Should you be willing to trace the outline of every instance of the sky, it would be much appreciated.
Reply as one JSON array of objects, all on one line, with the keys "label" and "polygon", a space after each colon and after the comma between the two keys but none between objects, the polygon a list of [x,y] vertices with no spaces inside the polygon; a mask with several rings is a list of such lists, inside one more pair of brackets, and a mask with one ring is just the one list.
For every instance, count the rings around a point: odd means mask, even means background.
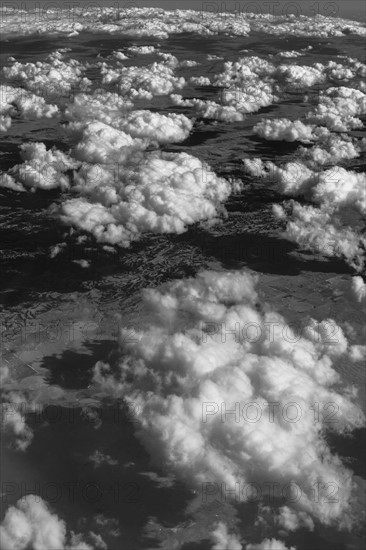
[{"label": "sky", "polygon": [[323,15],[332,15],[355,20],[365,20],[366,4],[364,0],[340,0],[336,1],[324,0],[298,0],[294,1],[274,0],[257,0],[253,1],[247,0],[242,1],[236,0],[216,1],[200,0],[59,0],[55,2],[47,1],[20,1],[8,0],[4,2],[0,2],[0,6],[28,7],[39,6],[43,9],[47,6],[55,5],[59,7],[70,4],[95,6],[118,5],[123,9],[128,6],[147,7],[161,7],[168,10],[175,9],[191,9],[215,12],[225,12],[272,13],[276,15],[291,13],[310,16],[319,13]]}]

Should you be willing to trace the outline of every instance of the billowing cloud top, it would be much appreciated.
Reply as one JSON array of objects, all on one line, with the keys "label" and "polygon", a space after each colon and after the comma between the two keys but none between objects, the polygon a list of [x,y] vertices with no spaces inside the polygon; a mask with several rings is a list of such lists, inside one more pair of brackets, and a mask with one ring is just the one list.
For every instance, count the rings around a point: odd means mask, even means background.
[{"label": "billowing cloud top", "polygon": [[[266,483],[277,483],[283,486],[293,481],[301,489],[299,496],[289,504],[293,514],[300,514],[299,526],[313,517],[326,524],[337,522],[347,525],[351,520],[350,500],[352,487],[351,473],[330,450],[323,436],[328,429],[341,433],[364,424],[364,415],[353,401],[351,388],[342,393],[334,387],[340,379],[332,364],[349,352],[348,343],[341,329],[331,320],[317,321],[310,319],[300,335],[295,335],[282,316],[258,301],[255,277],[245,272],[215,272],[205,271],[194,278],[169,282],[159,288],[146,290],[143,295],[144,307],[133,343],[122,336],[121,360],[113,368],[100,362],[95,368],[94,382],[110,396],[122,397],[136,406],[138,424],[136,433],[158,464],[171,470],[194,489],[202,491],[210,484],[215,488],[219,499],[222,486],[226,487],[227,498],[239,491],[235,498],[247,500],[249,493],[243,489],[253,482],[263,489]],[[328,423],[324,417],[315,420],[311,404],[315,402],[334,405],[337,411],[336,422]],[[324,487],[331,482],[337,486],[337,502],[326,503],[324,498],[313,499],[313,487],[318,483]],[[338,337],[332,341],[327,336],[330,324],[335,328]],[[292,408],[291,418],[283,414],[285,407]],[[216,538],[223,537],[220,529]]]},{"label": "billowing cloud top", "polygon": [[82,31],[97,32],[102,31],[112,33],[129,35],[133,37],[152,36],[161,39],[168,38],[171,34],[191,32],[207,36],[226,34],[233,36],[246,36],[252,32],[263,32],[274,35],[311,36],[321,37],[340,36],[352,34],[365,36],[365,29],[361,23],[333,17],[317,16],[303,16],[286,15],[256,14],[233,12],[224,13],[218,6],[213,10],[183,10],[165,11],[160,8],[137,8],[128,6],[124,8],[88,6],[74,8],[67,5],[49,11],[54,17],[49,16],[44,20],[37,17],[37,11],[28,13],[26,18],[21,10],[3,8],[2,28],[9,34],[15,33],[30,34],[34,33],[74,35]]}]

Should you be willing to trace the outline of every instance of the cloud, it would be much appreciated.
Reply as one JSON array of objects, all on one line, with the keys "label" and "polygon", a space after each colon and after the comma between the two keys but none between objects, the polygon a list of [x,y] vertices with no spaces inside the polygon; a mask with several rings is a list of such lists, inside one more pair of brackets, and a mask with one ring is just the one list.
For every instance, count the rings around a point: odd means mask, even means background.
[{"label": "cloud", "polygon": [[51,512],[46,502],[40,497],[36,495],[27,495],[17,502],[15,506],[10,506],[7,510],[0,527],[0,540],[2,550],[24,550],[31,547],[35,550],[93,550],[93,548],[98,548],[105,549],[106,545],[100,536],[93,533],[91,537],[96,544],[95,547],[88,544],[84,541],[82,535],[71,532],[68,536],[65,522],[56,515]]},{"label": "cloud", "polygon": [[366,94],[359,90],[353,88],[341,86],[341,87],[333,87],[329,88],[324,92],[320,94],[318,104],[314,110],[306,116],[310,123],[321,124],[325,126],[332,131],[343,132],[362,128],[363,124],[357,116],[366,114]]},{"label": "cloud", "polygon": [[85,167],[76,180],[80,198],[70,199],[62,203],[60,211],[61,219],[66,223],[92,233],[98,241],[127,246],[146,232],[163,233],[181,233],[186,231],[188,225],[209,219],[213,220],[223,211],[222,204],[229,196],[233,189],[229,182],[219,177],[198,159],[185,153],[164,153],[156,151],[145,155],[139,154],[131,159],[129,164],[117,165],[106,165]]},{"label": "cloud", "polygon": [[171,34],[184,33],[193,33],[204,36],[218,36],[222,35],[237,36],[247,36],[251,33],[261,32],[269,35],[284,36],[317,37],[322,38],[352,35],[365,37],[365,30],[361,22],[350,21],[337,17],[296,16],[291,14],[273,15],[269,13],[257,13],[251,14],[246,12],[222,13],[218,10],[206,10],[203,18],[200,11],[179,9],[165,12],[162,8],[140,8],[127,6],[121,11],[122,17],[118,16],[115,9],[95,6],[85,7],[76,6],[71,13],[67,7],[56,10],[57,17],[44,19],[37,18],[37,11],[30,10],[27,19],[16,9],[7,12],[4,23],[4,34],[11,35],[15,33],[23,35],[36,33],[46,35],[60,35],[73,36],[83,31],[95,33],[104,32],[116,35],[125,35],[133,38],[150,36],[166,40]]},{"label": "cloud", "polygon": [[[26,413],[35,409],[36,400],[29,398],[21,391],[12,391],[10,386],[13,386],[9,368],[7,365],[0,365],[1,396],[2,398],[1,413],[1,430],[7,437],[9,446],[19,451],[25,451],[31,444],[34,435],[32,429],[26,424]],[[37,404],[38,410],[41,410],[39,402]]]},{"label": "cloud", "polygon": [[343,257],[355,270],[362,270],[365,260],[365,251],[366,239],[363,234],[362,216],[366,214],[366,199],[364,191],[366,184],[366,175],[337,166],[322,170],[322,164],[328,160],[337,161],[341,158],[358,156],[365,146],[364,140],[354,141],[336,137],[332,138],[326,135],[320,138],[321,148],[305,150],[301,148],[299,152],[300,160],[289,161],[281,167],[270,161],[263,161],[259,158],[243,159],[244,171],[255,177],[274,182],[276,190],[286,195],[303,196],[319,207],[303,205],[293,200],[285,204],[285,208],[274,205],[273,212],[276,218],[287,221],[285,236],[303,247],[327,256]]},{"label": "cloud", "polygon": [[361,276],[354,276],[352,279],[352,291],[353,295],[357,302],[362,303],[366,301],[366,285]]},{"label": "cloud", "polygon": [[246,545],[246,550],[296,550],[296,548],[294,547],[288,547],[281,541],[274,539],[275,538],[270,539],[266,538],[268,539],[264,539],[261,543],[251,544]]},{"label": "cloud", "polygon": [[192,107],[197,115],[203,118],[228,122],[241,121],[245,119],[244,115],[237,111],[236,107],[230,106],[223,106],[213,101],[203,100],[195,98],[184,100],[181,95],[175,94],[170,95],[174,105],[188,107]]},{"label": "cloud", "polygon": [[6,85],[2,85],[0,88],[0,131],[6,132],[11,126],[12,118],[18,114],[26,120],[45,118],[51,118],[55,116],[60,112],[56,105],[46,103],[45,99],[25,90],[21,88],[16,88]]},{"label": "cloud", "polygon": [[227,527],[223,522],[219,522],[216,527],[211,534],[211,538],[213,543],[212,550],[240,550],[243,548],[237,536],[233,534],[229,534]]},{"label": "cloud", "polygon": [[89,456],[89,460],[93,463],[95,468],[102,466],[103,464],[107,464],[111,466],[117,465],[118,461],[113,459],[110,455],[105,454],[98,450],[97,450]]},{"label": "cloud", "polygon": [[[325,255],[331,257],[333,256],[343,258],[357,271],[361,271],[364,265],[366,240],[361,231],[363,226],[362,221],[359,216],[349,217],[346,224],[336,209],[330,206],[324,205],[319,208],[315,208],[311,206],[304,206],[292,200],[289,204],[290,212],[287,218],[287,225],[285,235],[288,239],[298,243],[300,246]],[[284,212],[281,208],[275,211],[276,215],[282,217]]]},{"label": "cloud", "polygon": [[152,54],[156,52],[156,48],[152,45],[136,46],[137,45],[127,48],[127,51],[135,55],[143,55]]},{"label": "cloud", "polygon": [[82,90],[88,89],[92,82],[83,76],[85,69],[81,63],[73,58],[63,62],[63,58],[69,50],[65,48],[57,50],[49,55],[46,62],[39,61],[35,63],[28,62],[23,64],[14,60],[10,66],[3,67],[2,72],[7,81],[13,82],[21,85],[42,97],[56,99],[63,97],[69,97],[71,91],[75,89]]},{"label": "cloud", "polygon": [[262,119],[257,125],[253,127],[253,132],[268,140],[280,140],[292,142],[297,141],[309,142],[318,139],[316,134],[314,131],[316,126],[302,123],[300,120],[291,121],[288,119],[285,118],[281,119]]},{"label": "cloud", "polygon": [[66,189],[70,187],[70,179],[66,172],[76,167],[80,164],[66,154],[60,151],[54,147],[47,151],[45,144],[37,142],[31,142],[20,145],[21,155],[24,162],[15,166],[9,170],[9,174],[2,174],[0,180],[0,186],[19,191],[23,191],[27,189],[35,190],[37,188],[47,190],[59,187]]},{"label": "cloud", "polygon": [[[94,128],[97,133],[99,129],[105,128],[105,135],[102,141],[96,136],[95,138],[99,144],[99,149],[103,151],[103,142],[111,141],[113,136],[118,136],[118,131],[124,134],[120,147],[124,147],[123,140],[127,146],[143,149],[150,143],[157,143],[162,144],[180,142],[188,137],[193,127],[193,122],[184,115],[175,113],[163,114],[145,110],[137,110],[131,111],[131,104],[109,93],[100,93],[95,97],[82,94],[75,97],[74,103],[67,108],[66,115],[69,120],[68,132],[78,140],[83,139],[88,135],[92,136]],[[132,136],[134,141],[128,138]],[[111,137],[107,138],[110,132]]]},{"label": "cloud", "polygon": [[[245,272],[216,272],[206,271],[193,278],[169,282],[156,289],[144,290],[143,307],[135,342],[126,342],[122,335],[120,363],[112,367],[99,362],[94,369],[94,382],[101,391],[112,397],[122,397],[136,406],[137,436],[150,453],[155,463],[173,473],[197,491],[203,491],[207,484],[213,484],[216,499],[220,499],[222,485],[226,488],[226,498],[238,497],[243,501],[249,498],[243,488],[254,482],[263,490],[266,483],[276,483],[283,487],[294,482],[301,490],[296,499],[290,498],[287,504],[294,513],[305,513],[325,524],[348,525],[352,522],[350,503],[352,488],[352,474],[330,450],[323,435],[329,430],[342,433],[364,425],[364,414],[354,402],[354,388],[340,390],[340,378],[333,365],[348,353],[348,343],[340,327],[328,319],[320,323],[310,319],[297,338],[282,316],[259,302],[255,288],[256,278]],[[333,403],[337,411],[336,421],[330,424],[323,417],[315,422],[312,407],[313,402],[322,404]],[[337,502],[326,503],[324,498],[313,499],[314,486],[325,487],[331,482],[337,486]],[[300,417],[296,422],[287,422],[281,411],[289,403],[293,403]],[[255,421],[242,413],[254,404]],[[278,402],[270,422],[268,402]],[[329,326],[338,334],[335,339],[329,339]]]},{"label": "cloud", "polygon": [[196,86],[210,86],[211,84],[209,77],[205,76],[200,76],[198,77],[191,77],[189,80],[190,83]]},{"label": "cloud", "polygon": [[178,64],[178,60],[175,58],[162,63],[155,62],[148,66],[132,66],[126,67],[122,66],[114,68],[108,67],[107,63],[102,63],[101,70],[103,77],[103,84],[117,84],[120,94],[126,97],[134,100],[139,99],[146,99],[150,100],[155,96],[167,95],[178,89],[185,87],[185,78],[174,76],[174,69]]}]

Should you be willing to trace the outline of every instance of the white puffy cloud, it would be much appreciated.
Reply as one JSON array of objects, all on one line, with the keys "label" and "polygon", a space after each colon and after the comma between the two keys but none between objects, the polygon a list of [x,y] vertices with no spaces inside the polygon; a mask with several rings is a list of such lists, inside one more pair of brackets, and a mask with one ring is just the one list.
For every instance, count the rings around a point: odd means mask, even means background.
[{"label": "white puffy cloud", "polygon": [[270,161],[263,161],[259,158],[243,159],[244,171],[255,177],[266,179],[273,182],[281,193],[294,196],[302,195],[320,207],[302,205],[293,201],[288,203],[289,211],[274,205],[273,213],[278,219],[287,220],[285,236],[301,246],[328,256],[343,257],[354,269],[361,270],[365,261],[365,248],[366,240],[363,234],[362,216],[366,214],[366,197],[364,191],[366,187],[366,174],[351,171],[339,166],[317,171],[309,167],[320,167],[327,160],[358,156],[364,148],[363,139],[360,145],[342,138],[331,139],[327,135],[318,149],[300,149],[300,160],[289,162],[280,167]]},{"label": "white puffy cloud", "polygon": [[135,151],[145,149],[148,144],[148,140],[135,139],[123,131],[112,127],[108,124],[95,120],[95,121],[83,123],[71,123],[68,128],[69,132],[78,135],[81,133],[81,138],[74,148],[73,154],[78,160],[90,163],[115,164],[122,163]]},{"label": "white puffy cloud", "polygon": [[325,81],[326,77],[324,73],[324,66],[320,63],[316,63],[312,66],[284,64],[277,67],[275,75],[279,82],[285,84],[287,90],[303,91],[304,88],[314,86],[314,85]]},{"label": "white puffy cloud", "polygon": [[306,116],[311,124],[312,123],[325,125],[329,130],[342,132],[362,128],[362,121],[357,117],[366,113],[366,94],[359,90],[352,88],[342,86],[340,87],[333,87],[329,88],[324,92],[320,94],[318,104],[314,110]]},{"label": "white puffy cloud", "polygon": [[[108,131],[112,136],[123,135],[120,148],[124,139],[128,145],[129,136],[136,139],[129,141],[129,146],[144,149],[150,141],[162,144],[180,142],[188,137],[193,127],[193,121],[181,114],[172,113],[166,114],[157,113],[147,110],[131,110],[131,103],[126,104],[122,98],[106,93],[95,97],[82,94],[76,96],[74,102],[66,111],[66,115],[70,122],[68,129],[77,139],[85,140],[85,133],[92,135],[92,128],[105,128],[104,136],[102,141],[95,137],[96,147],[103,151],[104,143],[114,139],[108,137]],[[98,126],[97,120],[103,123]]]},{"label": "white puffy cloud", "polygon": [[286,546],[284,542],[274,539],[275,538],[269,539],[268,538],[263,540],[263,541],[259,543],[251,544],[246,545],[246,550],[296,550],[296,548],[291,546],[290,548]]},{"label": "white puffy cloud", "polygon": [[282,51],[277,53],[276,56],[286,58],[293,58],[300,57],[305,54],[304,53],[300,51],[292,50],[288,51]]},{"label": "white puffy cloud", "polygon": [[139,46],[135,45],[128,48],[127,47],[127,51],[131,53],[136,55],[140,55],[153,54],[156,50],[156,48],[152,45]]},{"label": "white puffy cloud", "polygon": [[366,301],[366,285],[364,281],[361,276],[354,276],[352,279],[352,291],[353,295],[357,302],[362,303]]},{"label": "white puffy cloud", "polygon": [[3,67],[2,72],[6,79],[12,83],[21,84],[29,90],[47,99],[49,97],[55,100],[64,96],[68,97],[71,90],[76,88],[81,90],[86,89],[91,85],[91,81],[82,76],[85,69],[80,62],[74,59],[70,59],[66,61],[62,59],[68,50],[62,49],[54,52],[48,56],[46,62],[38,61],[36,63],[28,62],[23,64],[19,62],[14,61],[10,67]]},{"label": "white puffy cloud", "polygon": [[[71,532],[68,536],[65,522],[55,514],[51,512],[46,502],[40,497],[33,494],[25,496],[17,501],[16,505],[8,508],[0,527],[0,543],[2,550],[25,550],[29,548],[36,550],[93,550],[94,546],[93,547],[84,541],[82,535]],[[96,542],[95,548],[106,548],[105,544],[101,537],[93,533],[92,539]]]},{"label": "white puffy cloud", "polygon": [[43,118],[41,117],[50,118],[58,114],[59,110],[57,106],[52,104],[47,104],[44,98],[36,95],[21,88],[17,88],[7,85],[2,85],[0,88],[0,131],[6,131],[10,128],[12,116],[13,116],[19,113],[25,120]]},{"label": "white puffy cloud", "polygon": [[[199,10],[183,10],[179,9],[166,11],[160,8],[140,8],[126,6],[123,10],[123,17],[117,17],[115,7],[79,6],[72,8],[72,18],[68,7],[63,8],[59,6],[54,9],[55,17],[40,18],[37,11],[30,10],[26,21],[17,8],[7,12],[1,26],[4,34],[9,35],[15,33],[25,35],[35,33],[44,34],[74,36],[83,31],[94,32],[105,32],[116,35],[121,34],[135,38],[152,36],[166,40],[171,34],[184,33],[193,33],[205,36],[223,35],[238,36],[246,36],[251,32],[263,32],[270,35],[317,37],[321,38],[350,35],[365,36],[365,29],[361,22],[350,21],[337,17],[315,16],[273,15],[268,13],[254,14],[244,12],[236,13],[232,12],[224,13],[217,9],[205,11],[204,18]],[[52,11],[52,6],[46,12]]]},{"label": "white puffy cloud", "polygon": [[114,51],[112,54],[113,57],[120,61],[122,61],[128,59],[129,59],[129,57],[121,51]]},{"label": "white puffy cloud", "polygon": [[223,72],[217,75],[213,83],[214,86],[219,86],[224,88],[221,93],[221,102],[224,106],[233,107],[241,114],[255,112],[261,108],[272,104],[277,98],[273,91],[273,85],[274,81],[273,76],[276,70],[276,66],[259,57],[253,56],[249,57],[241,58],[235,62],[229,61],[225,63]]},{"label": "white puffy cloud", "polygon": [[321,130],[313,125],[305,124],[299,120],[292,121],[283,117],[282,119],[262,119],[257,125],[253,127],[253,132],[268,140],[280,140],[292,142],[297,141],[310,142],[318,139],[318,135]]},{"label": "white puffy cloud", "polygon": [[[365,261],[366,238],[362,234],[363,223],[360,217],[354,214],[350,216],[346,209],[343,215],[341,210],[326,204],[316,208],[312,206],[304,206],[292,200],[285,235],[288,239],[297,242],[300,246],[328,256],[342,257],[357,271],[362,271]],[[276,209],[275,213],[283,218],[283,209]]]},{"label": "white puffy cloud", "polygon": [[210,80],[207,76],[202,76],[202,75],[198,77],[191,77],[189,80],[190,83],[196,86],[209,86],[211,85],[211,81]]},{"label": "white puffy cloud", "polygon": [[131,159],[130,164],[120,165],[111,164],[85,166],[76,179],[77,189],[82,197],[65,201],[61,207],[61,218],[67,223],[92,233],[98,241],[127,246],[144,232],[181,233],[185,231],[188,225],[204,220],[216,218],[222,210],[221,203],[227,199],[232,191],[232,185],[222,178],[218,177],[198,159],[185,153],[162,153],[157,151],[145,155],[139,154]]},{"label": "white puffy cloud", "polygon": [[[259,304],[255,288],[256,278],[245,272],[215,272],[205,271],[195,278],[169,282],[156,289],[145,289],[139,327],[134,344],[121,337],[121,359],[114,368],[99,362],[95,367],[94,382],[107,394],[125,399],[136,406],[137,435],[158,465],[171,470],[190,486],[202,490],[207,482],[216,484],[218,500],[222,483],[227,491],[255,482],[263,489],[265,483],[278,483],[282,487],[292,481],[301,489],[299,496],[288,505],[294,513],[304,512],[326,524],[350,525],[352,477],[350,472],[330,450],[323,435],[328,429],[341,433],[363,425],[365,420],[360,408],[354,402],[354,389],[339,390],[340,378],[333,366],[348,351],[348,344],[340,328],[331,319],[320,323],[311,320],[300,336],[296,337],[284,318],[263,304]],[[337,420],[330,424],[321,418],[315,423],[312,408],[314,402],[336,404]],[[326,503],[323,498],[313,499],[313,491],[315,484],[337,483],[337,502]],[[295,405],[298,421],[288,422],[280,409],[290,402]],[[340,339],[328,342],[326,327],[329,323],[335,327]],[[268,402],[278,404],[270,420]],[[243,414],[248,404],[254,404],[256,410],[247,415]],[[244,500],[249,496],[243,491],[236,496]]]},{"label": "white puffy cloud", "polygon": [[138,110],[133,112],[122,121],[119,125],[120,128],[135,138],[147,138],[153,141],[155,140],[161,144],[180,142],[187,138],[193,127],[193,122],[182,114],[171,113],[166,115],[145,110]]},{"label": "white puffy cloud", "polygon": [[213,101],[197,99],[197,98],[188,99],[184,100],[179,94],[171,94],[172,104],[187,107],[192,107],[197,115],[203,118],[229,122],[244,120],[244,115],[237,111],[236,107],[230,106],[223,106]]},{"label": "white puffy cloud", "polygon": [[24,405],[26,403],[21,395],[13,394],[8,394],[6,397],[6,401],[2,403],[2,411],[1,428],[9,437],[11,441],[11,445],[17,450],[22,451],[26,451],[33,439],[33,432],[30,427],[26,424],[26,420],[24,415],[25,409]]},{"label": "white puffy cloud", "polygon": [[66,190],[70,185],[70,179],[66,172],[76,167],[80,164],[66,154],[54,148],[47,151],[45,144],[37,142],[24,143],[20,146],[21,156],[24,161],[22,164],[16,165],[9,170],[9,174],[3,174],[0,178],[0,186],[7,187],[19,191],[27,189],[35,190],[37,188],[47,190],[59,187]]},{"label": "white puffy cloud", "polygon": [[242,546],[237,536],[233,534],[229,534],[228,531],[227,525],[220,521],[210,535],[213,543],[212,550],[242,550]]},{"label": "white puffy cloud", "polygon": [[173,92],[174,90],[183,88],[186,82],[183,77],[178,77],[174,75],[174,67],[178,65],[178,61],[175,57],[175,62],[168,61],[160,63],[155,62],[148,66],[132,66],[126,67],[122,66],[114,68],[108,67],[107,63],[103,63],[101,67],[101,72],[103,76],[103,84],[109,84],[116,83],[121,94],[131,99],[151,99],[155,96],[167,95]]},{"label": "white puffy cloud", "polygon": [[337,165],[340,161],[356,158],[366,149],[366,139],[364,138],[360,140],[353,139],[345,134],[339,134],[329,133],[328,136],[325,132],[319,139],[319,142],[309,148],[300,147],[298,151],[299,157],[305,162],[307,166],[313,169],[318,169],[325,165]]}]

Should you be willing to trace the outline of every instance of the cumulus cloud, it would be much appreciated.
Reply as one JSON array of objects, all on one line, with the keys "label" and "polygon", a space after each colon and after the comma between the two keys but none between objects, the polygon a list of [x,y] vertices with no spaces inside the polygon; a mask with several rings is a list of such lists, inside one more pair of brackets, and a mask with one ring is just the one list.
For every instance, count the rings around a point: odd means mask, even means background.
[{"label": "cumulus cloud", "polygon": [[202,75],[198,77],[191,77],[189,80],[190,83],[196,86],[209,86],[211,85],[211,81],[210,80],[207,76],[202,76]]},{"label": "cumulus cloud", "polygon": [[211,538],[213,543],[212,550],[242,550],[242,546],[237,536],[233,534],[229,534],[227,526],[223,522],[219,522],[216,527],[211,534]]},{"label": "cumulus cloud", "polygon": [[277,98],[273,91],[273,86],[274,80],[272,77],[276,70],[276,66],[265,60],[256,56],[241,58],[234,62],[229,61],[224,64],[224,71],[217,75],[212,85],[223,87],[221,95],[221,103],[225,106],[234,107],[238,112],[242,114],[254,112],[261,108],[272,104]]},{"label": "cumulus cloud", "polygon": [[33,548],[39,550],[93,550],[93,548],[106,548],[105,543],[99,535],[92,534],[92,538],[96,544],[94,547],[84,541],[82,535],[76,534],[72,532],[68,535],[65,522],[52,512],[47,504],[41,497],[31,494],[24,497],[18,500],[15,506],[10,506],[7,510],[0,527],[0,541],[2,550],[25,550],[28,548]]},{"label": "cumulus cloud", "polygon": [[156,49],[153,45],[137,46],[136,45],[128,48],[127,51],[133,54],[138,55],[142,55],[153,54],[156,50]]},{"label": "cumulus cloud", "polygon": [[253,132],[268,140],[280,140],[292,142],[297,141],[310,142],[319,138],[319,132],[324,134],[324,130],[317,128],[313,125],[305,124],[299,120],[292,121],[288,119],[285,118],[281,119],[262,119],[257,125],[253,127]]},{"label": "cumulus cloud", "polygon": [[5,33],[10,35],[14,33],[27,34],[37,33],[42,34],[73,36],[84,30],[90,32],[106,32],[117,35],[122,34],[135,38],[152,36],[166,40],[171,34],[184,33],[193,33],[205,36],[216,36],[222,34],[232,36],[246,36],[251,32],[263,32],[270,35],[285,36],[317,37],[321,38],[350,35],[365,36],[365,29],[361,22],[351,21],[336,17],[295,16],[286,14],[273,16],[269,13],[222,13],[216,10],[205,12],[205,18],[199,11],[178,9],[169,11],[153,7],[140,8],[127,6],[123,11],[124,17],[118,17],[114,8],[90,6],[84,7],[77,6],[72,10],[73,17],[70,17],[69,9],[61,10],[56,6],[57,17],[40,20],[36,11],[31,10],[26,22],[17,8],[7,13],[3,26]]},{"label": "cumulus cloud", "polygon": [[287,90],[301,91],[305,88],[314,86],[314,85],[325,81],[326,77],[324,73],[324,66],[320,63],[316,63],[311,66],[290,64],[283,64],[277,67],[275,75],[279,82],[285,84]]},{"label": "cumulus cloud", "polygon": [[359,145],[351,140],[324,135],[318,149],[300,149],[300,160],[288,162],[281,167],[270,161],[263,161],[259,158],[243,159],[244,171],[255,177],[273,182],[280,193],[293,196],[301,195],[319,206],[308,206],[292,201],[287,204],[285,209],[279,206],[274,206],[273,212],[278,219],[287,220],[285,236],[303,247],[328,256],[343,257],[355,270],[361,270],[364,264],[366,239],[363,233],[362,217],[366,212],[366,199],[364,191],[366,187],[366,174],[348,170],[340,166],[335,166],[321,171],[322,164],[327,161],[358,156],[364,148],[363,139]]},{"label": "cumulus cloud", "polygon": [[45,144],[37,142],[24,143],[20,146],[21,156],[24,162],[11,168],[8,174],[2,174],[0,178],[0,186],[20,191],[27,189],[34,190],[37,188],[47,190],[59,187],[66,190],[70,185],[70,179],[66,172],[76,167],[80,164],[66,154],[54,148],[47,151]]},{"label": "cumulus cloud", "polygon": [[296,550],[296,548],[291,546],[290,548],[286,546],[284,542],[274,539],[275,538],[269,539],[268,538],[263,540],[263,541],[259,543],[251,544],[246,545],[246,550]]},{"label": "cumulus cloud", "polygon": [[11,380],[9,368],[6,364],[0,365],[0,378],[2,399],[1,414],[1,430],[10,437],[10,443],[16,450],[24,451],[28,448],[32,441],[33,437],[33,432],[26,423],[25,414],[27,406],[27,401],[22,392],[13,392],[5,389],[4,385]]},{"label": "cumulus cloud", "polygon": [[135,66],[110,68],[106,63],[102,63],[101,70],[104,84],[111,84],[116,83],[121,94],[131,99],[146,99],[150,100],[155,96],[167,95],[173,92],[174,90],[183,88],[186,82],[183,77],[178,77],[174,75],[174,69],[178,64],[178,60],[174,58],[175,59],[160,63],[155,62],[148,66]]},{"label": "cumulus cloud", "polygon": [[[362,271],[365,261],[366,238],[362,235],[363,223],[359,216],[355,215],[347,216],[347,210],[343,213],[330,205],[322,205],[318,208],[302,205],[293,201],[290,204],[290,212],[287,218],[287,225],[285,235],[288,239],[297,243],[302,247],[327,256],[344,258],[356,271]],[[286,217],[282,208],[277,208],[275,214],[281,218]]]},{"label": "cumulus cloud", "polygon": [[[129,146],[142,149],[146,147],[148,142],[155,142],[159,144],[173,143],[182,141],[188,137],[193,127],[193,121],[181,114],[172,113],[166,114],[157,113],[147,110],[131,110],[131,103],[125,103],[123,99],[106,93],[95,97],[82,94],[76,96],[74,102],[66,111],[66,115],[70,122],[68,129],[69,133],[74,134],[79,141],[85,139],[85,131],[92,137],[92,129],[105,128],[103,140],[95,136],[96,146],[103,153],[104,141],[108,142],[114,139],[108,137],[109,131],[112,136],[118,136],[117,129],[123,137],[117,148],[123,147],[123,140]],[[97,120],[104,124],[98,125]],[[132,140],[128,137],[137,138]]]},{"label": "cumulus cloud", "polygon": [[359,90],[353,88],[341,86],[342,87],[333,87],[329,88],[324,92],[320,94],[318,104],[314,110],[306,116],[310,123],[321,124],[333,131],[342,132],[362,128],[363,124],[358,115],[366,115],[366,94]]},{"label": "cumulus cloud", "polygon": [[223,106],[213,101],[197,99],[198,98],[187,99],[183,99],[181,95],[175,94],[171,94],[171,99],[174,105],[189,107],[193,108],[197,115],[203,118],[228,122],[241,121],[245,118],[243,114],[237,111],[236,107],[230,106]]},{"label": "cumulus cloud", "polygon": [[282,51],[277,53],[276,56],[286,58],[293,58],[300,57],[305,54],[304,53],[304,52],[293,50],[289,50],[291,51]]},{"label": "cumulus cloud", "polygon": [[352,278],[352,291],[353,295],[357,302],[362,303],[366,301],[366,285],[361,276],[356,276]]},{"label": "cumulus cloud", "polygon": [[198,159],[185,153],[164,153],[157,151],[144,155],[140,154],[132,158],[129,164],[117,166],[119,171],[115,172],[116,165],[86,166],[76,179],[77,189],[82,197],[65,201],[62,205],[60,214],[63,221],[93,234],[98,241],[127,246],[144,232],[181,233],[185,231],[188,225],[204,220],[216,218],[223,210],[221,205],[229,196],[233,189],[229,182],[219,177]]},{"label": "cumulus cloud", "polygon": [[58,114],[59,110],[57,106],[52,104],[47,104],[44,98],[36,95],[21,88],[17,88],[7,85],[2,85],[0,88],[0,131],[5,132],[10,128],[12,119],[15,115],[19,115],[26,120],[45,118],[51,118]]},{"label": "cumulus cloud", "polygon": [[66,49],[60,49],[50,54],[45,62],[39,61],[35,63],[28,62],[23,64],[16,61],[7,67],[3,67],[2,72],[6,80],[20,84],[29,90],[36,93],[42,97],[59,98],[63,96],[68,97],[71,90],[75,89],[84,90],[89,88],[91,81],[83,76],[85,69],[81,63],[74,59],[63,60],[64,55],[69,51]]},{"label": "cumulus cloud", "polygon": [[107,464],[111,466],[117,465],[118,461],[114,459],[109,455],[102,452],[98,450],[97,450],[89,456],[89,460],[93,463],[95,468],[102,466],[103,464]]},{"label": "cumulus cloud", "polygon": [[25,451],[30,445],[33,439],[33,432],[30,427],[26,424],[26,420],[24,414],[20,411],[24,411],[25,400],[19,395],[15,394],[8,394],[6,397],[6,401],[2,403],[2,412],[1,427],[4,432],[11,439],[11,444],[16,450]]},{"label": "cumulus cloud", "polygon": [[[169,282],[156,289],[144,290],[140,329],[134,343],[123,341],[120,362],[113,367],[99,362],[95,367],[94,382],[109,395],[120,396],[137,406],[137,435],[156,463],[172,471],[196,490],[211,482],[218,488],[218,500],[222,484],[229,491],[253,481],[262,487],[266,481],[283,485],[293,482],[301,489],[301,495],[287,504],[294,513],[304,512],[326,524],[349,525],[351,519],[350,502],[352,487],[352,474],[330,450],[323,435],[328,429],[341,433],[364,425],[364,414],[354,402],[354,389],[339,390],[339,377],[332,363],[342,357],[348,348],[348,344],[340,328],[329,319],[319,324],[311,319],[297,339],[289,326],[285,338],[282,331],[287,321],[264,304],[259,305],[255,277],[245,272],[215,272],[205,271],[195,278]],[[323,418],[315,423],[310,406],[314,402],[335,404],[338,412],[336,422],[329,423]],[[312,498],[315,483],[322,487],[334,482],[337,487],[337,502],[328,503]],[[280,409],[289,402],[296,403],[301,414],[297,422],[287,422]],[[340,340],[328,341],[326,328],[327,323],[336,328]],[[248,403],[256,404],[255,420],[242,414]],[[279,403],[270,422],[269,402]],[[236,496],[245,501],[249,494],[243,492]],[[272,325],[273,331],[261,330]]]},{"label": "cumulus cloud", "polygon": [[366,150],[366,137],[360,140],[352,138],[345,134],[324,133],[319,139],[318,143],[309,148],[299,147],[297,154],[305,163],[310,168],[315,170],[320,168],[325,165],[336,165],[342,161],[357,158],[362,152]]}]

